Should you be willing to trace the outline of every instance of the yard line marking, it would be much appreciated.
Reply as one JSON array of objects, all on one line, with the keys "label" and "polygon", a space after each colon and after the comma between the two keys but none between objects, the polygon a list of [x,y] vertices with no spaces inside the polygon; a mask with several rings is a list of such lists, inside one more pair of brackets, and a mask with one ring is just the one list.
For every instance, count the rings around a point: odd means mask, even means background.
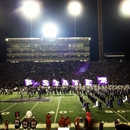
[{"label": "yard line marking", "polygon": [[56,112],[54,123],[55,124],[57,117],[60,104],[61,99],[61,95],[58,103],[58,106]]},{"label": "yard line marking", "polygon": [[51,103],[52,99],[52,97],[50,101]]},{"label": "yard line marking", "polygon": [[109,110],[110,109],[123,119],[128,122],[130,122],[122,116],[111,108],[109,106]]},{"label": "yard line marking", "polygon": [[39,102],[37,102],[33,107],[31,110],[32,110],[37,106]]},{"label": "yard line marking", "polygon": [[[30,109],[32,110],[37,106],[39,102],[38,102]],[[22,121],[23,120],[25,116],[23,116],[20,121]]]},{"label": "yard line marking", "polygon": [[[124,120],[128,122],[129,122],[129,121],[118,113],[113,109],[109,107],[108,108],[110,109],[116,114]],[[105,103],[98,98],[102,103],[106,105]]]},{"label": "yard line marking", "polygon": [[14,103],[14,104],[7,108],[2,111],[3,112],[9,109],[18,103]]}]

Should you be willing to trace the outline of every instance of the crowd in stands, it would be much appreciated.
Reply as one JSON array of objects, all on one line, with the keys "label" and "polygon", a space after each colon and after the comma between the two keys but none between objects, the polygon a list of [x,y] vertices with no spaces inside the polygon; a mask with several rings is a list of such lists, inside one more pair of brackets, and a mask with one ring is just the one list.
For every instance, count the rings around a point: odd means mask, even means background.
[{"label": "crowd in stands", "polygon": [[9,87],[20,86],[24,86],[24,79],[29,78],[41,83],[42,79],[45,79],[50,81],[53,79],[59,80],[59,79],[63,78],[69,81],[71,81],[71,79],[78,79],[82,84],[84,83],[84,79],[92,79],[94,84],[97,84],[97,76],[107,76],[108,82],[109,84],[120,85],[124,84],[122,85],[130,84],[130,61],[121,61],[123,62],[117,61],[108,61],[88,62],[72,61],[69,61],[65,62],[29,62],[9,63],[0,63],[0,87]]}]

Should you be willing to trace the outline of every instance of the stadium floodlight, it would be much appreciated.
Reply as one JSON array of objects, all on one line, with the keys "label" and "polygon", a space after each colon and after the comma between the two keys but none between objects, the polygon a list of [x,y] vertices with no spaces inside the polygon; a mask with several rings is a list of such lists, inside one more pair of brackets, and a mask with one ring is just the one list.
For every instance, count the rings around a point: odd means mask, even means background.
[{"label": "stadium floodlight", "polygon": [[26,17],[30,18],[31,22],[31,38],[32,36],[32,19],[39,15],[40,13],[40,4],[38,2],[34,1],[30,0],[32,1],[28,0],[26,1],[24,1],[22,6],[21,9],[21,10]]},{"label": "stadium floodlight", "polygon": [[79,15],[81,12],[82,6],[81,8],[81,3],[77,1],[74,1],[70,2],[68,7],[70,14],[74,15],[75,16]]},{"label": "stadium floodlight", "polygon": [[24,2],[22,7],[22,11],[24,14],[26,16],[30,18],[33,18],[37,16],[40,12],[40,6],[38,2],[34,1],[27,1],[25,2]]},{"label": "stadium floodlight", "polygon": [[123,16],[130,17],[130,0],[125,0],[121,2],[120,7],[120,11]]},{"label": "stadium floodlight", "polygon": [[69,13],[74,16],[74,32],[76,38],[76,16],[80,14],[82,9],[81,3],[78,1],[71,1],[68,6]]},{"label": "stadium floodlight", "polygon": [[8,38],[6,38],[5,41],[8,41]]},{"label": "stadium floodlight", "polygon": [[46,38],[55,38],[57,34],[57,29],[56,25],[55,25],[52,23],[46,23],[45,25],[44,23],[43,30],[43,36]]}]

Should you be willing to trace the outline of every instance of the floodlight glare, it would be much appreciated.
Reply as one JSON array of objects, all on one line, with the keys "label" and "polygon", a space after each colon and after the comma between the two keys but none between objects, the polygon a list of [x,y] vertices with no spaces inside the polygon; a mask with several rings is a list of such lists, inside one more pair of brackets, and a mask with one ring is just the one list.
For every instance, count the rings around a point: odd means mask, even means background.
[{"label": "floodlight glare", "polygon": [[44,37],[54,37],[52,38],[56,37],[57,32],[57,28],[54,24],[50,23],[48,23],[44,25],[43,29],[43,33]]},{"label": "floodlight glare", "polygon": [[129,16],[130,16],[130,0],[124,0],[126,1],[122,1],[121,6],[121,12],[124,14],[122,15]]},{"label": "floodlight glare", "polygon": [[70,2],[68,7],[70,14],[75,15],[75,16],[80,14],[81,12],[82,7],[81,6],[80,2],[76,1],[72,1],[74,2]]},{"label": "floodlight glare", "polygon": [[8,38],[6,38],[5,41],[8,41]]},{"label": "floodlight glare", "polygon": [[27,1],[25,2],[24,2],[22,7],[22,11],[24,14],[26,16],[30,18],[33,18],[37,16],[40,12],[40,8],[38,2],[32,1]]}]

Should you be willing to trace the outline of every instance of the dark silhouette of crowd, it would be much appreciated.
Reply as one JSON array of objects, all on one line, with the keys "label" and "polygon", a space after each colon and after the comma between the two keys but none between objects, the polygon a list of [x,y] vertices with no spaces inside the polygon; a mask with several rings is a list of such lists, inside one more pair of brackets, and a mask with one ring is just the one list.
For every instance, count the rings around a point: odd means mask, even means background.
[{"label": "dark silhouette of crowd", "polygon": [[8,63],[0,63],[0,87],[9,87],[20,86],[24,86],[24,79],[29,78],[41,83],[42,79],[46,79],[50,81],[53,79],[59,80],[62,78],[67,79],[65,80],[71,81],[71,79],[79,79],[80,83],[83,84],[84,84],[84,79],[92,79],[94,84],[97,84],[97,76],[107,76],[108,82],[110,84],[119,85],[123,85],[130,84],[130,61],[100,61],[94,62],[96,61],[90,62],[71,61],[68,61],[64,62],[28,62]]}]

